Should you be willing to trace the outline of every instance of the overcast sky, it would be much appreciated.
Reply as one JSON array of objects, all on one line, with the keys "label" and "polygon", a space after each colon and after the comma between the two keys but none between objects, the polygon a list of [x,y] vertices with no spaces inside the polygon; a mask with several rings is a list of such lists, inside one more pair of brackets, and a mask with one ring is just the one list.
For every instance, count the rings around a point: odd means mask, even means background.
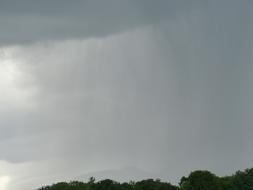
[{"label": "overcast sky", "polygon": [[152,177],[159,178],[177,184],[182,175],[188,175],[190,171],[197,169],[207,169],[219,175],[229,175],[237,170],[252,167],[253,163],[253,116],[253,36],[253,1],[245,0],[120,0],[77,0],[73,1],[63,0],[0,0],[0,161],[0,190],[31,190],[54,182],[85,177],[91,174],[123,181]]}]

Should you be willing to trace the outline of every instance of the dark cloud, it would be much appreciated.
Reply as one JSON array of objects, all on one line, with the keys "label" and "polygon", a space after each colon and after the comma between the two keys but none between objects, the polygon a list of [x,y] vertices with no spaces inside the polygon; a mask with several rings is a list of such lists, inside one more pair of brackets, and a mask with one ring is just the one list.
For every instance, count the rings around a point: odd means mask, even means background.
[{"label": "dark cloud", "polygon": [[117,0],[101,1],[94,0],[82,1],[78,0],[73,2],[56,0],[50,1],[38,1],[36,2],[29,0],[23,1],[0,1],[0,23],[1,27],[0,44],[3,45],[30,43],[38,41],[58,40],[72,38],[72,39],[94,37],[102,37],[117,33],[137,27],[141,25],[145,25],[160,21],[176,15],[184,9],[188,9],[191,3],[180,1],[169,1],[161,0],[155,3],[151,0],[143,1],[138,0],[118,1]]}]

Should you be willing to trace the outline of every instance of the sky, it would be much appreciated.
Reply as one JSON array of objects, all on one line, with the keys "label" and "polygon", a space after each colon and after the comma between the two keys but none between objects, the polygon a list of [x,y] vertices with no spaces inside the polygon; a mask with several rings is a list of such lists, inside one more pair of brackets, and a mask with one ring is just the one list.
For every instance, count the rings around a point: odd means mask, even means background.
[{"label": "sky", "polygon": [[69,1],[65,0],[0,0],[0,180],[0,190],[34,190],[39,187],[59,181],[78,179],[87,180],[88,176],[95,175],[100,179],[109,177],[119,181],[137,180],[150,177],[157,178],[177,184],[181,177],[197,169],[206,169],[218,175],[230,175],[236,171],[252,167],[253,145],[253,85],[253,35],[253,2],[249,0],[120,0],[82,0]]}]

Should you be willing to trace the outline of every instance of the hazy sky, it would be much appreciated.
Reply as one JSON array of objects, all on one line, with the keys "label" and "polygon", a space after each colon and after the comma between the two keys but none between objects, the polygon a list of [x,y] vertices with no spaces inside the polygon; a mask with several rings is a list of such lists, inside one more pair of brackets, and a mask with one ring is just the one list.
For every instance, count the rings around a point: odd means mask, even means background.
[{"label": "hazy sky", "polygon": [[237,170],[253,166],[253,116],[253,36],[253,1],[247,0],[116,0],[77,0],[73,1],[63,0],[0,0],[0,180],[0,190],[32,190],[38,187],[58,181],[69,180],[95,173],[101,176],[112,177],[117,180],[125,180],[150,177],[154,177],[177,183],[181,177],[196,169],[207,169],[219,175],[231,174]]}]

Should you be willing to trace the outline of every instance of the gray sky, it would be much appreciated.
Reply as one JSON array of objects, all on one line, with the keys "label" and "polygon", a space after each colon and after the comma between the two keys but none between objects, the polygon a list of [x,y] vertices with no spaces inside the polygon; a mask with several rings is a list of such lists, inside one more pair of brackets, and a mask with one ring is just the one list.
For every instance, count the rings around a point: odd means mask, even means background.
[{"label": "gray sky", "polygon": [[32,189],[58,181],[85,178],[90,175],[96,175],[100,178],[108,177],[123,181],[152,177],[177,183],[180,177],[196,169],[207,169],[219,175],[227,175],[237,170],[252,167],[252,158],[253,130],[252,126],[253,104],[253,63],[253,24],[252,1],[222,0],[170,0],[134,0],[82,1],[46,0],[36,1],[28,0],[20,1],[0,0],[0,166],[0,190],[23,190]]}]

